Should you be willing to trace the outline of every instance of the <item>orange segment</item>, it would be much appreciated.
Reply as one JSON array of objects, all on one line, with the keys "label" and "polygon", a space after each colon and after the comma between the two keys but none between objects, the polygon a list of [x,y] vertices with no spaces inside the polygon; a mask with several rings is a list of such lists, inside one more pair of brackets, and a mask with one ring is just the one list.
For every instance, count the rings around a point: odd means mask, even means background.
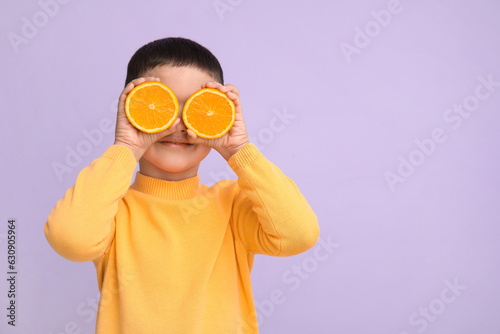
[{"label": "orange segment", "polygon": [[127,117],[133,126],[144,132],[151,133],[161,132],[171,126],[179,114],[179,106],[177,98],[171,89],[163,83],[153,81],[151,82],[146,82],[137,86],[128,94],[125,105],[125,109]]},{"label": "orange segment", "polygon": [[236,112],[234,102],[228,98],[226,94],[216,89],[210,88],[204,88],[193,94],[186,102],[183,109],[183,120],[186,127],[196,133],[199,137],[211,139],[220,137],[227,133],[234,124]]}]

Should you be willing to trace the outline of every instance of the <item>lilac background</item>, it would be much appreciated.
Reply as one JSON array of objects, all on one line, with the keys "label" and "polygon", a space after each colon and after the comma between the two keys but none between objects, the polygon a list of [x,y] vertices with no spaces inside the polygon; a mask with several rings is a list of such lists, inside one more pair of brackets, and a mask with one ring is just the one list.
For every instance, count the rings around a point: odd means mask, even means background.
[{"label": "lilac background", "polygon": [[[79,171],[104,152],[113,141],[113,132],[102,133],[102,138],[72,170],[58,178],[52,167],[55,161],[64,165],[68,149],[85,148],[85,131],[97,130],[102,122],[115,122],[115,102],[122,89],[128,60],[137,48],[152,40],[168,36],[186,36],[208,47],[221,61],[227,82],[239,88],[249,134],[264,154],[296,182],[319,217],[323,244],[329,239],[336,244],[329,254],[320,244],[296,257],[280,258],[257,256],[253,273],[254,297],[259,306],[261,333],[411,334],[416,333],[500,333],[500,226],[499,128],[500,86],[458,125],[443,118],[454,104],[473,103],[480,76],[500,82],[499,1],[401,0],[397,7],[393,1],[252,1],[238,0],[146,1],[62,1],[46,15],[39,1],[2,2],[0,14],[2,74],[1,100],[2,186],[0,202],[0,333],[79,333],[94,333],[95,317],[91,304],[99,296],[93,263],[72,263],[58,256],[47,243],[42,231],[45,220],[55,203],[74,182]],[[18,226],[18,326],[14,329],[6,325],[6,221],[15,216]],[[209,184],[229,174],[225,161],[214,151],[200,170],[201,182]],[[397,172],[402,158],[419,164],[391,189],[384,174]],[[16,48],[9,40],[13,33],[23,37],[23,26],[35,18],[40,28]],[[369,44],[358,37],[358,52],[347,58],[340,46],[354,45],[358,29],[372,29]],[[414,141],[427,142],[436,128],[443,139],[425,156]],[[389,7],[398,12],[384,28],[375,22],[374,14]],[[455,293],[447,289],[447,280],[463,287]],[[286,112],[294,117],[278,122],[275,115]],[[272,295],[282,293],[279,302],[269,302]]]}]

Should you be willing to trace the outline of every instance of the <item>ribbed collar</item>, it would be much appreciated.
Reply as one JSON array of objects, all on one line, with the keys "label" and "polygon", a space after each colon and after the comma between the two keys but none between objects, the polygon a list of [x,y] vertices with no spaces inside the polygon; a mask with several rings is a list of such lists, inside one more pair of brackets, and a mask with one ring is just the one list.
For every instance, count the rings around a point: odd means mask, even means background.
[{"label": "ribbed collar", "polygon": [[168,199],[185,199],[193,197],[199,190],[199,173],[194,177],[178,181],[168,181],[147,176],[146,176],[137,171],[135,180],[131,187],[132,189],[157,197]]}]

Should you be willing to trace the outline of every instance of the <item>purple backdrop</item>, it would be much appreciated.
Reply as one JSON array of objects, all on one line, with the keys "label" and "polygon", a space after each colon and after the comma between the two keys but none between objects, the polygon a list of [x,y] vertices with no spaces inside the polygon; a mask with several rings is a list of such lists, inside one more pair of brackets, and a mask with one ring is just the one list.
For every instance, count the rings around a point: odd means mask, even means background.
[{"label": "purple backdrop", "polygon": [[[51,208],[74,182],[79,171],[104,152],[113,141],[117,98],[123,87],[127,62],[137,48],[152,40],[168,36],[188,37],[208,47],[220,59],[227,81],[240,89],[244,115],[251,140],[298,185],[319,217],[321,240],[314,248],[298,256],[286,258],[257,256],[252,277],[261,333],[413,334],[418,333],[499,333],[500,300],[500,226],[499,128],[500,124],[500,46],[498,41],[500,5],[498,1],[407,0],[351,1],[255,1],[233,0],[149,1],[2,1],[1,19],[2,101],[1,140],[2,145],[0,231],[0,333],[93,333],[98,291],[93,263],[71,263],[50,249],[42,230]],[[8,219],[16,220],[16,328],[8,325],[9,292],[7,253]],[[214,151],[200,169],[201,181],[208,184],[234,175],[222,158]]]}]

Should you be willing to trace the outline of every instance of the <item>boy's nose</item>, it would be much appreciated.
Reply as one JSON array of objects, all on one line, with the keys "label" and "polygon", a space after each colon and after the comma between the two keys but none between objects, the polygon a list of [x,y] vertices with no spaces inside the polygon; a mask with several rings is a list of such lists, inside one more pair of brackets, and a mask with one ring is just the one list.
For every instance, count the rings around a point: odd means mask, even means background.
[{"label": "boy's nose", "polygon": [[182,117],[182,112],[180,112],[178,117],[180,120],[179,125],[178,123],[176,131],[179,132],[186,132],[187,130],[187,128],[184,123]]}]

